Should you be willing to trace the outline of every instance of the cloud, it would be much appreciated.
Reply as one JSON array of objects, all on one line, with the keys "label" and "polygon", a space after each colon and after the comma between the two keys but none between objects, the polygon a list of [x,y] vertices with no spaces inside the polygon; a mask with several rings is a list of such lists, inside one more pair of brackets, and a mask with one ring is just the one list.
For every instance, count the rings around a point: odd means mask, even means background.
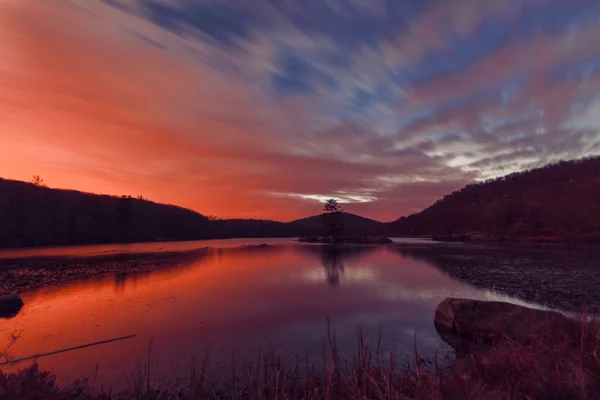
[{"label": "cloud", "polygon": [[0,173],[6,177],[26,180],[39,173],[52,186],[118,194],[140,195],[224,217],[261,217],[287,220],[318,212],[318,199],[331,196],[345,200],[347,210],[388,221],[425,207],[443,195],[470,182],[563,157],[573,158],[598,152],[598,120],[593,112],[600,83],[599,6],[594,2],[537,1],[373,2],[358,1],[256,2],[181,0],[74,0],[55,2],[0,2],[0,155]]}]

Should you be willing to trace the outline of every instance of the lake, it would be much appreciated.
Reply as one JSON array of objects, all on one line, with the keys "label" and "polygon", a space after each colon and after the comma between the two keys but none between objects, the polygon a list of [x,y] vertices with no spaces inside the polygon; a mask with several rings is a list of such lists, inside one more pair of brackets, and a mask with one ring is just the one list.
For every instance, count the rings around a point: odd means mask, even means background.
[{"label": "lake", "polygon": [[[136,244],[123,246],[88,246],[6,251],[0,253],[0,258],[19,257],[84,257],[114,252],[174,251],[211,247],[190,261],[147,272],[121,273],[28,291],[21,294],[25,305],[17,316],[0,320],[0,351],[8,346],[12,333],[20,336],[8,353],[16,358],[134,334],[135,338],[41,358],[40,367],[54,370],[60,383],[96,375],[98,384],[120,387],[128,384],[138,362],[146,362],[151,343],[152,375],[169,381],[188,377],[191,357],[201,361],[208,354],[216,374],[230,372],[229,362],[232,357],[238,362],[255,363],[259,352],[271,347],[287,361],[296,354],[320,361],[327,338],[327,319],[335,332],[337,347],[343,355],[351,356],[357,348],[357,329],[362,329],[369,341],[376,341],[381,328],[384,348],[413,357],[415,345],[421,357],[443,356],[451,351],[440,339],[433,325],[434,308],[447,296],[507,301],[532,307],[558,309],[565,312],[576,312],[588,306],[596,313],[599,304],[600,258],[594,248],[520,248],[483,245],[445,244],[416,240],[395,240],[399,244],[387,246],[348,246],[336,251],[320,245],[299,244],[289,239],[238,239],[214,241]],[[267,247],[244,247],[268,242]]]}]

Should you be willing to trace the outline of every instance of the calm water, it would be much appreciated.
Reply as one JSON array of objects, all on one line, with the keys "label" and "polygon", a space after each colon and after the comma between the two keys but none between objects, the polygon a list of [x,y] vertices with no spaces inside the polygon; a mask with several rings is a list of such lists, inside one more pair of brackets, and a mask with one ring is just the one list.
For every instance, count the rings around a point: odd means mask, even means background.
[{"label": "calm water", "polygon": [[[54,370],[61,381],[92,375],[98,365],[98,383],[120,387],[126,383],[137,362],[146,360],[151,339],[154,376],[171,380],[188,377],[191,356],[201,360],[208,353],[216,371],[223,370],[233,354],[235,360],[253,362],[260,349],[270,345],[286,358],[307,352],[317,359],[321,359],[327,331],[327,317],[335,330],[338,346],[343,354],[351,355],[356,348],[356,333],[358,328],[375,333],[382,328],[385,348],[396,344],[400,354],[413,352],[415,338],[421,356],[432,357],[437,350],[443,353],[449,350],[439,338],[433,326],[434,309],[440,301],[449,296],[501,300],[535,305],[519,296],[491,291],[466,279],[459,280],[441,266],[444,250],[419,250],[420,254],[408,254],[393,247],[349,247],[343,251],[333,253],[318,245],[306,246],[279,239],[248,240],[132,245],[120,250],[135,251],[166,250],[208,246],[216,248],[189,263],[148,273],[121,274],[23,293],[24,307],[15,318],[0,321],[0,348],[4,350],[12,333],[21,335],[9,353],[15,358],[136,333],[136,338],[39,359],[41,367]],[[86,246],[36,251],[45,255],[86,255],[114,251],[114,247]],[[242,248],[239,244],[257,244],[265,242],[277,245],[264,248]]]}]

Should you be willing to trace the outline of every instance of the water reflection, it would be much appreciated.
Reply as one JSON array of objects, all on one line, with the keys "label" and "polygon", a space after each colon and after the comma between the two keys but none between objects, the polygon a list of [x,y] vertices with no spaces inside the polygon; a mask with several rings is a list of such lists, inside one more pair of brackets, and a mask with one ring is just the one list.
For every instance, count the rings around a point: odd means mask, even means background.
[{"label": "water reflection", "polygon": [[[262,245],[246,245],[229,248],[203,248],[196,252],[189,252],[187,257],[183,260],[165,261],[160,269],[150,269],[148,272],[143,269],[130,272],[118,272],[113,275],[114,287],[115,293],[121,294],[128,290],[135,290],[136,286],[140,280],[146,279],[151,275],[159,275],[167,276],[173,274],[175,271],[187,268],[191,266],[211,261],[218,265],[222,264],[223,258],[227,255],[232,256],[234,255],[242,257],[246,256],[257,256],[266,257],[271,253],[280,251],[281,249],[274,246],[268,246]],[[124,253],[110,259],[122,262],[126,262],[136,257],[135,253]],[[79,263],[74,258],[73,263]]]},{"label": "water reflection", "polygon": [[124,293],[127,285],[131,285],[134,290],[138,280],[138,276],[137,272],[122,272],[120,273],[116,273],[114,277],[114,287],[116,293]]},{"label": "water reflection", "polygon": [[341,257],[341,253],[339,248],[327,246],[323,246],[321,255],[322,263],[326,273],[326,279],[328,283],[332,286],[339,286],[340,274],[344,272],[344,264]]},{"label": "water reflection", "polygon": [[91,279],[68,285],[50,287],[22,294],[25,305],[16,318],[0,321],[0,348],[7,344],[8,336],[15,331],[23,332],[22,336],[12,349],[17,357],[133,334],[138,336],[127,343],[114,343],[39,360],[41,367],[54,369],[61,380],[93,374],[99,364],[98,382],[108,385],[123,385],[123,376],[134,370],[137,362],[147,356],[150,339],[154,338],[152,355],[157,374],[168,380],[188,376],[190,355],[200,360],[207,352],[223,373],[230,373],[229,360],[233,350],[238,360],[252,362],[260,348],[268,345],[280,351],[283,359],[308,352],[320,359],[326,335],[326,322],[329,318],[336,332],[338,348],[343,355],[352,355],[356,347],[356,328],[375,332],[383,328],[385,346],[395,346],[402,353],[413,351],[415,333],[419,350],[424,357],[432,356],[444,346],[433,325],[434,308],[446,297],[489,298],[489,292],[456,280],[433,260],[424,255],[410,256],[390,247],[293,245],[232,247],[202,251],[176,265],[167,264],[157,268]]},{"label": "water reflection", "polygon": [[312,246],[313,249],[317,248],[320,250],[321,260],[325,273],[325,279],[330,285],[335,287],[340,284],[340,276],[344,274],[345,262],[351,259],[358,259],[366,254],[371,253],[377,250],[377,247],[373,246],[356,246],[334,245],[324,245],[322,246]]}]

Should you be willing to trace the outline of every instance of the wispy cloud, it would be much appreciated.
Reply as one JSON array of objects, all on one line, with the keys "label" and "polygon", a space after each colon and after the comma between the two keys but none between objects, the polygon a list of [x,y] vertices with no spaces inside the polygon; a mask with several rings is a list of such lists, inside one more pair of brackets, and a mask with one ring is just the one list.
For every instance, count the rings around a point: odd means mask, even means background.
[{"label": "wispy cloud", "polygon": [[119,194],[128,193],[186,206],[208,214],[290,219],[319,211],[318,200],[331,195],[348,202],[345,209],[386,220],[421,209],[446,193],[472,181],[559,159],[599,153],[597,95],[600,88],[600,4],[592,0],[434,1],[371,2],[338,0],[295,2],[264,1],[142,0],[76,0],[54,1],[0,2],[0,175],[23,179],[39,173],[53,186]]}]

